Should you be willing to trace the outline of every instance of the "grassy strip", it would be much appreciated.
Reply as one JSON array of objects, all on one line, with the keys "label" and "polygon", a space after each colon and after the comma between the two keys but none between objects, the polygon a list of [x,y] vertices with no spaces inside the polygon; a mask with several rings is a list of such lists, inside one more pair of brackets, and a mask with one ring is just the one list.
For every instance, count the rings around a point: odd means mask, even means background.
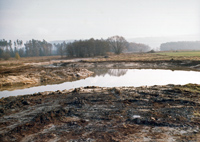
[{"label": "grassy strip", "polygon": [[184,61],[200,61],[200,52],[182,52],[178,53],[174,52],[175,53],[169,52],[158,52],[156,53],[134,53],[136,54],[130,53],[125,53],[118,55],[109,55],[109,58],[103,58],[101,57],[92,59],[89,61],[169,61],[173,59],[173,60]]},{"label": "grassy strip", "polygon": [[175,56],[173,57],[179,56],[194,57],[200,57],[200,51],[179,51],[175,52],[160,52],[155,54],[170,56]]},{"label": "grassy strip", "polygon": [[[94,57],[96,58],[91,58],[89,61],[130,61],[169,61],[173,59],[173,60],[184,61],[200,61],[200,51],[186,51],[184,52],[166,52],[148,53],[123,53],[119,55],[111,54],[108,55],[108,58],[104,58],[104,56]],[[8,66],[6,67],[12,66],[16,66],[21,65],[24,63],[35,63],[49,61],[54,60],[61,59],[60,56],[45,56],[41,57],[24,57],[19,60],[17,60],[14,58],[12,58],[6,61],[4,60],[0,60],[0,67],[3,66]],[[62,58],[65,59],[70,59],[68,58]]]}]

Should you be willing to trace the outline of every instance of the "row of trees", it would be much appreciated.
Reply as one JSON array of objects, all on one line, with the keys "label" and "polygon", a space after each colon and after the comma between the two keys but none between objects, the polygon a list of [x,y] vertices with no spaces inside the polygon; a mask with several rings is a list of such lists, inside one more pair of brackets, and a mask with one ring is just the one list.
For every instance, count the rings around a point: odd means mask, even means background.
[{"label": "row of trees", "polygon": [[114,52],[115,54],[119,54],[123,52],[125,50],[131,52],[145,52],[151,49],[146,45],[142,44],[130,43],[127,42],[124,37],[120,36],[113,36],[105,40],[103,39],[96,39],[96,40],[92,38],[88,40],[83,40],[75,41],[67,43],[66,42],[54,44],[49,43],[45,40],[41,41],[33,39],[28,41],[24,44],[23,44],[22,40],[18,40],[14,41],[14,48],[11,40],[7,41],[3,39],[4,40],[0,40],[0,58],[2,58],[6,59],[10,57],[16,57],[16,54],[21,57],[45,56],[50,56],[54,54],[55,55],[60,55],[63,57],[64,55],[70,57],[86,57],[101,56],[106,55],[107,52]]},{"label": "row of trees", "polygon": [[65,42],[56,44],[53,45],[56,47],[57,47],[59,54],[62,56],[67,55],[65,56],[76,57],[90,57],[102,55],[106,55],[107,52],[114,52],[115,54],[119,54],[126,50],[126,51],[131,52],[146,52],[150,50],[150,48],[149,46],[144,44],[130,43],[126,41],[124,37],[120,36],[112,36],[105,40],[104,39],[96,40],[92,38],[88,40],[82,40],[71,42],[66,44]]},{"label": "row of trees", "polygon": [[14,41],[14,48],[13,50],[12,41],[10,40],[8,41],[4,39],[2,40],[0,40],[0,58],[2,58],[7,59],[11,57],[15,57],[19,58],[19,56],[18,52],[19,52],[17,48],[22,46],[23,42],[22,40],[18,40]]},{"label": "row of trees", "polygon": [[25,56],[31,57],[36,56],[48,56],[52,55],[52,44],[51,44],[44,40],[42,41],[31,39],[33,40],[30,40],[24,44],[25,46]]},{"label": "row of trees", "polygon": [[106,53],[110,51],[109,45],[107,41],[102,39],[100,40],[96,40],[92,38],[88,40],[81,40],[72,42],[67,44],[64,42],[60,44],[54,44],[57,48],[61,56],[65,55],[71,57],[90,57],[102,55],[106,55]]},{"label": "row of trees", "polygon": [[161,44],[160,49],[162,51],[177,50],[200,50],[200,41],[193,41],[195,42],[189,41],[191,42],[187,41],[181,41],[179,42],[169,42]]},{"label": "row of trees", "polygon": [[15,58],[24,57],[42,56],[48,56],[52,55],[52,44],[49,43],[44,40],[43,41],[35,40],[34,39],[27,41],[24,45],[22,40],[18,40],[14,41],[14,47],[11,45],[13,45],[11,40],[7,41],[4,39],[2,40],[0,40],[0,58],[7,59],[10,57],[17,57]]}]

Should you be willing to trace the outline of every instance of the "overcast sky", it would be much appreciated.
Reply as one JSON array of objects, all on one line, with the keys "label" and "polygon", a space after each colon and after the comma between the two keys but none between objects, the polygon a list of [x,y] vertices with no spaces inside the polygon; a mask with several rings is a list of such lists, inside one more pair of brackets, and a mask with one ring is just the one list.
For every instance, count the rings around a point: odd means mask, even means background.
[{"label": "overcast sky", "polygon": [[106,38],[115,35],[125,36],[125,38],[146,37],[193,35],[200,37],[200,0],[0,0],[0,39],[11,39],[13,40],[18,39],[27,40],[32,38],[41,40],[44,39],[48,41],[54,40],[77,39],[87,39],[92,37],[97,38]]}]

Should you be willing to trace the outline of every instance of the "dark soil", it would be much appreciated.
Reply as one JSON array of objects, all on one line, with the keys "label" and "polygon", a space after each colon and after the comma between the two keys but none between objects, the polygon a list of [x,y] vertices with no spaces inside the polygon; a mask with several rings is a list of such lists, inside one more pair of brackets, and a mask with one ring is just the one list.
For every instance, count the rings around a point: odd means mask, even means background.
[{"label": "dark soil", "polygon": [[4,98],[0,99],[0,141],[5,142],[19,141],[26,142],[42,142],[57,141],[62,142],[67,141],[72,142],[81,142],[85,141],[90,142],[96,141],[100,142],[111,141],[120,141],[124,142],[135,141],[200,141],[200,86],[191,84],[190,85],[180,86],[169,85],[165,86],[140,87],[136,88],[132,87],[110,88],[91,87],[79,88],[73,90],[69,90],[46,93],[41,93],[30,95]]}]

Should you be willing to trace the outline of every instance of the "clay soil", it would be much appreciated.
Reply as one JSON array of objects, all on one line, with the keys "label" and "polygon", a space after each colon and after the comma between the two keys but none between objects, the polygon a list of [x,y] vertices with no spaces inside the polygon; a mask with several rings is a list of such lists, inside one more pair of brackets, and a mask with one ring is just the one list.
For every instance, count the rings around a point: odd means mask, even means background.
[{"label": "clay soil", "polygon": [[46,92],[30,95],[4,98],[0,99],[0,141],[5,142],[17,141],[28,142],[44,142],[55,141],[62,142],[66,141],[73,142],[92,142],[119,141],[123,142],[138,141],[166,141],[191,141],[196,142],[200,141],[200,86],[198,85],[189,84],[184,86],[177,86],[171,85],[163,86],[141,87],[136,88],[132,87],[110,88],[91,87],[79,88],[68,90],[52,92]]}]

